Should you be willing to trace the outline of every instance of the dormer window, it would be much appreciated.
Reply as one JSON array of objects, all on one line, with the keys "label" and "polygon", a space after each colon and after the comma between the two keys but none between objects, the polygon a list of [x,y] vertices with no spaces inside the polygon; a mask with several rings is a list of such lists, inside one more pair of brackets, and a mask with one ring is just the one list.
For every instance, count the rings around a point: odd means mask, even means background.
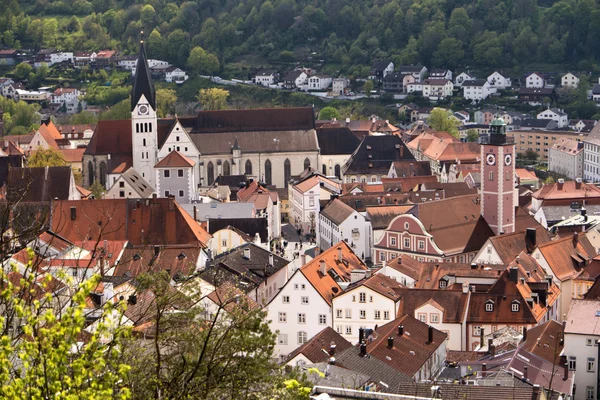
[{"label": "dormer window", "polygon": [[511,311],[514,312],[519,312],[520,308],[520,304],[519,301],[516,300],[511,303]]},{"label": "dormer window", "polygon": [[492,300],[488,300],[485,304],[485,311],[488,312],[493,312],[494,310],[494,302]]},{"label": "dormer window", "polygon": [[439,282],[439,288],[441,289],[445,289],[447,286],[447,281],[443,279],[442,278]]}]

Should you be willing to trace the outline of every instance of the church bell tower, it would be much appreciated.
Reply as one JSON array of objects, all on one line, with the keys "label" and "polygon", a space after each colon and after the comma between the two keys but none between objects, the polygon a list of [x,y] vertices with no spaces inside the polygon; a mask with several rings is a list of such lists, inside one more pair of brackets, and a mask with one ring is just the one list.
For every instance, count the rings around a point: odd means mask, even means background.
[{"label": "church bell tower", "polygon": [[157,141],[157,114],[155,93],[148,64],[143,40],[140,41],[140,52],[136,66],[136,73],[134,78],[131,102],[132,146],[133,165],[134,169],[154,188],[155,182],[154,166],[157,161],[158,144]]},{"label": "church bell tower", "polygon": [[483,141],[481,147],[481,214],[496,235],[515,232],[515,203],[514,199],[515,151],[514,139],[506,136],[506,123],[497,116],[490,124],[489,138]]}]

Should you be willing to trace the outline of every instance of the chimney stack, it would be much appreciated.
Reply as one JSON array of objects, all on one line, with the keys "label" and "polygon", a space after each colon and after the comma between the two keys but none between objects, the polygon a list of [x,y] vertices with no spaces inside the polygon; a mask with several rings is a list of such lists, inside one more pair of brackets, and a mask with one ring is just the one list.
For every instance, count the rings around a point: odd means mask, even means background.
[{"label": "chimney stack", "polygon": [[535,248],[536,244],[536,234],[537,232],[535,228],[527,228],[526,233],[526,239],[530,245],[532,249]]},{"label": "chimney stack", "polygon": [[362,343],[364,341],[365,337],[365,335],[364,328],[359,328],[359,343]]},{"label": "chimney stack", "polygon": [[526,365],[524,368],[523,376],[524,380],[528,381],[528,368]]},{"label": "chimney stack", "polygon": [[580,190],[582,185],[582,178],[578,177],[579,178],[576,178],[575,182],[575,186],[576,190]]},{"label": "chimney stack", "polygon": [[524,343],[527,339],[527,327],[523,327],[523,335],[522,333],[523,337],[522,340]]},{"label": "chimney stack", "polygon": [[303,253],[300,257],[301,261],[301,265],[304,266],[306,263],[306,255],[304,254]]},{"label": "chimney stack", "polygon": [[330,357],[329,360],[329,365],[335,365],[336,361],[335,357]]},{"label": "chimney stack", "polygon": [[466,282],[462,284],[462,292],[463,294],[467,294],[469,291],[469,284],[470,283]]},{"label": "chimney stack", "polygon": [[491,349],[493,345],[493,340],[492,338],[488,338],[487,342],[488,352],[490,355],[491,353]]},{"label": "chimney stack", "polygon": [[482,377],[485,377],[486,375],[487,368],[487,364],[485,363],[483,363],[482,366]]},{"label": "chimney stack", "polygon": [[564,373],[563,380],[568,380],[569,376],[569,365],[568,361],[566,362],[565,362],[563,370],[564,370]]},{"label": "chimney stack", "polygon": [[173,195],[169,195],[168,198],[168,209],[169,211],[173,211],[174,209],[174,197]]},{"label": "chimney stack", "polygon": [[154,256],[157,257],[159,255],[160,251],[160,246],[154,246]]},{"label": "chimney stack", "polygon": [[269,255],[269,265],[273,266],[274,264],[274,256],[271,252]]},{"label": "chimney stack", "polygon": [[362,342],[361,341],[360,348],[360,353],[363,357],[367,355],[367,348],[366,343]]},{"label": "chimney stack", "polygon": [[559,178],[561,179],[558,179],[557,184],[557,190],[563,190],[564,183],[564,179],[563,178]]},{"label": "chimney stack", "polygon": [[389,349],[393,348],[394,343],[394,339],[391,335],[389,338],[388,336],[387,343]]},{"label": "chimney stack", "polygon": [[329,355],[332,356],[334,356],[336,352],[336,345],[334,341],[332,341],[330,345],[329,351]]},{"label": "chimney stack", "polygon": [[325,260],[321,260],[319,261],[320,269],[321,274],[325,276],[327,272],[326,269],[326,264]]},{"label": "chimney stack", "polygon": [[402,325],[398,327],[398,335],[399,337],[403,336],[404,332],[404,326]]},{"label": "chimney stack", "polygon": [[197,208],[194,204],[193,209],[193,216],[195,221],[197,221]]},{"label": "chimney stack", "polygon": [[338,254],[338,260],[341,262],[343,259],[343,255],[342,248],[340,247],[337,248]]},{"label": "chimney stack", "polygon": [[428,343],[433,343],[433,334],[434,328],[431,326],[429,326],[428,329]]},{"label": "chimney stack", "polygon": [[587,209],[586,211],[585,207],[582,207],[580,213],[581,211],[581,215],[583,218],[583,222],[586,223],[588,222]]},{"label": "chimney stack", "polygon": [[509,271],[509,280],[512,282],[517,283],[518,281],[518,267],[511,267]]},{"label": "chimney stack", "polygon": [[250,260],[251,256],[250,249],[250,247],[246,247],[245,249],[244,247],[244,258]]},{"label": "chimney stack", "polygon": [[573,238],[572,240],[574,249],[575,248],[576,248],[578,244],[578,234],[579,233],[575,232],[573,234]]},{"label": "chimney stack", "polygon": [[484,327],[480,328],[480,346],[482,347],[484,343],[485,331]]}]

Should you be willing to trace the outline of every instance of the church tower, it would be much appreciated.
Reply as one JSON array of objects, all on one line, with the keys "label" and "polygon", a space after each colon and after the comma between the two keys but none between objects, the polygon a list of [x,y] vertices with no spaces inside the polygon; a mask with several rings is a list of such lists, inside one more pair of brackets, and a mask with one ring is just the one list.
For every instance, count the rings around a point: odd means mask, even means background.
[{"label": "church tower", "polygon": [[238,141],[237,136],[234,143],[234,144],[232,148],[233,165],[232,166],[232,175],[241,175],[241,149],[238,143]]},{"label": "church tower", "polygon": [[152,82],[143,41],[141,39],[140,48],[140,53],[137,61],[131,102],[132,145],[133,165],[134,169],[154,188],[156,183],[155,181],[154,166],[157,161],[158,144],[157,141],[157,113],[154,87]]},{"label": "church tower", "polygon": [[515,212],[514,187],[515,165],[514,161],[515,151],[514,139],[506,137],[506,123],[497,116],[490,124],[489,138],[483,141],[481,147],[481,214],[497,236],[502,233],[508,234],[515,231]]}]

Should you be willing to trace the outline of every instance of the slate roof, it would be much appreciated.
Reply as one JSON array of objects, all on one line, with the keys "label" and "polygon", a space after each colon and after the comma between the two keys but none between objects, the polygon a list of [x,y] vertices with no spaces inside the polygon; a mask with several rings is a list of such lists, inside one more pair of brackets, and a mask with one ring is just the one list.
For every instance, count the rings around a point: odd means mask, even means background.
[{"label": "slate roof", "polygon": [[406,146],[398,135],[385,135],[383,136],[365,136],[358,148],[354,152],[349,159],[343,169],[345,175],[359,175],[363,174],[368,175],[387,175],[392,162],[404,160],[416,162],[416,161]]},{"label": "slate roof", "polygon": [[426,161],[393,161],[394,168],[398,177],[424,176],[428,176],[431,175],[431,169],[430,162]]},{"label": "slate roof", "polygon": [[539,128],[549,128],[555,127],[556,123],[554,120],[550,119],[524,119],[518,124],[522,127]]},{"label": "slate roof", "polygon": [[55,199],[62,200],[69,200],[72,171],[68,165],[63,167],[31,167],[21,168],[17,167],[9,168],[8,172],[7,187],[7,199],[11,202],[47,202]]},{"label": "slate roof", "polygon": [[387,68],[391,61],[387,60],[388,61],[382,60],[384,61],[377,61],[373,63],[373,65],[372,70],[377,71],[382,71],[386,68]]},{"label": "slate roof", "polygon": [[146,198],[151,196],[154,190],[146,180],[142,178],[140,174],[132,168],[130,168],[121,175],[122,179],[128,183],[135,191],[137,195],[141,198]]},{"label": "slate roof", "polygon": [[[143,94],[151,107],[156,111],[156,102],[154,86],[152,82],[151,73],[149,69],[143,40],[140,44],[140,55],[138,58],[136,65],[136,72],[133,85],[131,101],[131,110],[133,111]],[[98,58],[103,57],[111,57],[114,53],[112,54],[100,52],[98,54]]]},{"label": "slate roof", "polygon": [[423,68],[423,66],[419,65],[414,66],[412,65],[408,66],[400,66],[399,71],[404,74],[412,73],[416,73],[420,72]]},{"label": "slate roof", "polygon": [[268,222],[267,218],[223,218],[219,219],[208,219],[208,233],[213,234],[219,230],[227,228],[229,226],[240,231],[254,239],[255,235],[258,234],[262,243],[266,243],[268,240]]},{"label": "slate roof", "polygon": [[309,340],[297,348],[288,355],[286,362],[288,362],[301,354],[307,358],[312,363],[327,362],[331,356],[328,353],[332,344],[335,344],[335,353],[339,353],[344,351],[353,347],[351,343],[346,340],[343,336],[338,333],[332,328],[328,326],[322,330]]},{"label": "slate roof", "polygon": [[338,199],[333,199],[321,212],[322,215],[334,223],[338,226],[346,220],[355,210]]},{"label": "slate roof", "polygon": [[[200,274],[200,278],[217,287],[226,282],[232,283],[246,294],[257,288],[263,282],[271,276],[288,265],[290,261],[276,255],[252,243],[247,243],[215,257],[211,264],[204,269]],[[247,248],[250,252],[249,257],[245,257]],[[273,264],[270,263],[270,254],[273,258]]]},{"label": "slate roof", "polygon": [[370,221],[373,230],[384,229],[388,227],[390,222],[397,216],[405,213],[412,209],[413,205],[412,204],[408,205],[396,205],[370,206],[366,207],[367,216]]},{"label": "slate roof", "polygon": [[472,80],[467,80],[463,82],[462,87],[470,86],[471,87],[483,87],[487,82],[487,80],[485,79],[476,79]]},{"label": "slate roof", "polygon": [[316,132],[321,155],[336,155],[340,154],[349,155],[354,152],[361,142],[348,127],[326,125],[328,126],[318,128]]}]

